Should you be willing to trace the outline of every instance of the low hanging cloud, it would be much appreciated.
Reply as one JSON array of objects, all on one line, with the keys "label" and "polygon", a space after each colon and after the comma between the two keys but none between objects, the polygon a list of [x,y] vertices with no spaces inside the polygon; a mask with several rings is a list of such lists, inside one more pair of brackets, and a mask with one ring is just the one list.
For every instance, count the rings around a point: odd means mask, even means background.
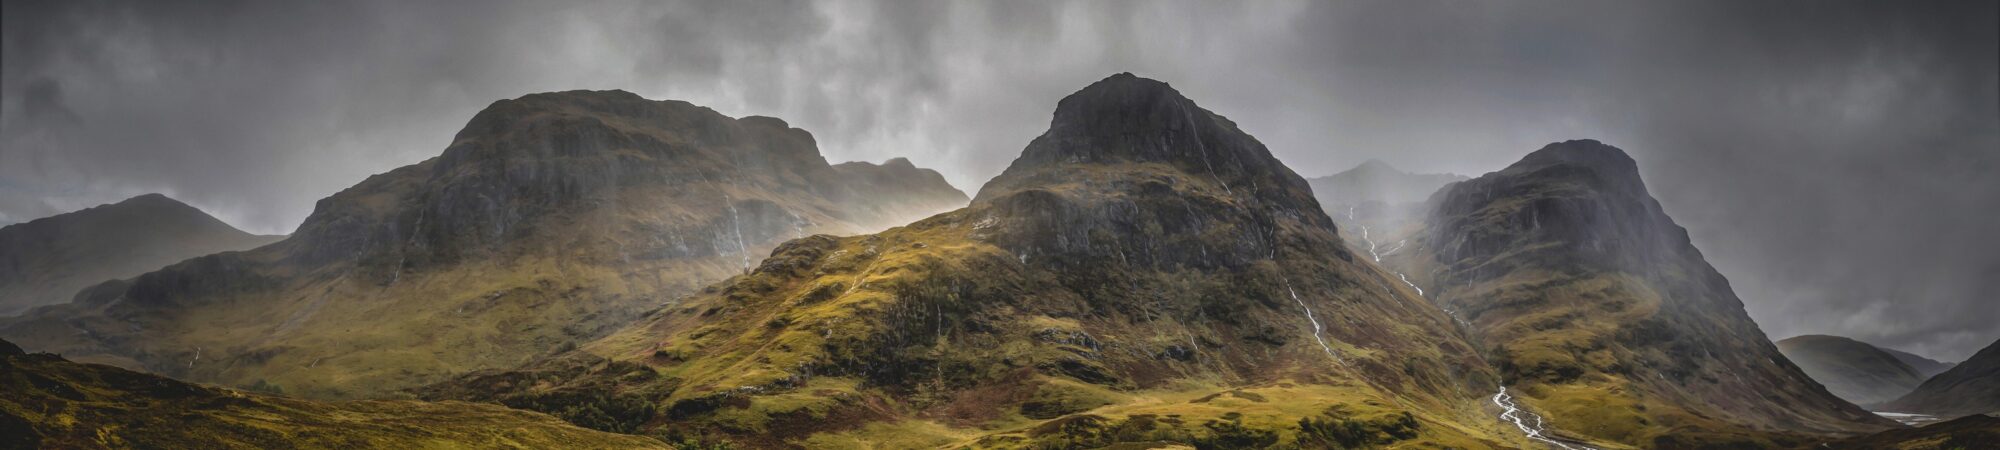
[{"label": "low hanging cloud", "polygon": [[25,1],[0,4],[0,222],[21,221],[155,191],[175,196],[255,233],[287,233],[324,197],[375,173],[435,156],[473,113],[496,100],[556,89],[626,89],[654,99],[682,99],[733,115],[774,115],[813,132],[831,161],[909,157],[970,192],[999,171],[1043,128],[1060,97],[1111,73],[1129,71],[1170,82],[1204,106],[1235,119],[1302,175],[1325,175],[1373,158],[1413,171],[1475,174],[1495,170],[1550,141],[1596,137],[1633,153],[1654,193],[1740,293],[1751,313],[1773,338],[1809,333],[1837,334],[1946,359],[1960,359],[2000,337],[2000,312],[1986,296],[2000,291],[2000,241],[1988,234],[2000,196],[2000,74],[1993,2],[1541,2],[1502,4],[1433,1],[1103,2],[508,1],[210,2]]}]

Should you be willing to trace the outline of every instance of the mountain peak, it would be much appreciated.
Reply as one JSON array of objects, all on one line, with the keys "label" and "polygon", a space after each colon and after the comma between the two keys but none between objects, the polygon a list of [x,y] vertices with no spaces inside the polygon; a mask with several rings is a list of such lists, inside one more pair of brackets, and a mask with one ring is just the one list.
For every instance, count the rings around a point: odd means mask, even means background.
[{"label": "mountain peak", "polygon": [[1349,171],[1383,172],[1402,172],[1402,171],[1378,159],[1369,158]]},{"label": "mountain peak", "polygon": [[160,193],[147,193],[131,197],[119,203],[132,202],[166,202],[176,204],[182,204],[180,202]]},{"label": "mountain peak", "polygon": [[1915,389],[1926,378],[1918,370],[1881,348],[1846,337],[1823,335],[1802,335],[1774,342],[1779,351],[1813,379],[1823,385],[1833,394],[1857,405],[1871,405],[1892,400]]},{"label": "mountain peak", "polygon": [[[1143,186],[1139,179],[1158,181],[1163,176],[1183,181],[1175,189],[1185,192],[1197,190],[1291,211],[1317,207],[1304,180],[1270,154],[1268,149],[1230,120],[1200,107],[1164,82],[1122,73],[1100,80],[1060,100],[1047,131],[1033,140],[1004,172],[979,190],[975,203],[1030,189],[1049,189],[1080,184],[1094,190],[1120,190]],[[1118,178],[1127,183],[1109,183]]]},{"label": "mountain peak", "polygon": [[[1293,219],[1314,230],[1309,239],[1315,245],[1337,242],[1334,225],[1321,209],[1305,180],[1274,157],[1265,146],[1223,117],[1202,108],[1162,82],[1121,73],[1092,84],[1060,100],[1049,130],[1034,139],[1005,171],[982,187],[973,202],[975,206],[992,206],[995,216],[1021,218],[1019,234],[995,233],[1021,239],[1004,245],[1033,255],[1086,253],[1115,256],[1123,245],[1148,254],[1147,264],[1202,266],[1246,264],[1268,258],[1279,244],[1270,224]],[[1266,227],[1256,234],[1224,243],[1200,240],[1194,231],[1216,223],[1254,223]],[[1103,238],[1036,231],[1053,229],[1077,234],[1121,229],[1114,244]],[[1152,229],[1149,221],[1165,224]]]},{"label": "mountain peak", "polygon": [[159,193],[147,193],[128,198],[115,203],[102,205],[81,211],[92,211],[97,214],[138,214],[163,215],[191,220],[215,220],[204,212],[188,204]]},{"label": "mountain peak", "polygon": [[1060,100],[1053,116],[1049,130],[1028,147],[1017,163],[1144,161],[1164,162],[1199,157],[1206,140],[1202,135],[1217,133],[1224,123],[1233,132],[1234,125],[1200,108],[1166,83],[1122,73],[1096,82]]},{"label": "mountain peak", "polygon": [[1537,167],[1553,165],[1570,165],[1637,174],[1637,166],[1635,161],[1621,149],[1593,139],[1578,139],[1549,144],[1525,157],[1509,167],[1510,170],[1519,167]]},{"label": "mountain peak", "polygon": [[14,314],[30,307],[70,301],[81,289],[106,280],[132,277],[181,260],[222,251],[251,249],[277,240],[281,236],[257,236],[238,230],[194,207],[157,193],[136,196],[119,202],[0,227],[0,315]]}]

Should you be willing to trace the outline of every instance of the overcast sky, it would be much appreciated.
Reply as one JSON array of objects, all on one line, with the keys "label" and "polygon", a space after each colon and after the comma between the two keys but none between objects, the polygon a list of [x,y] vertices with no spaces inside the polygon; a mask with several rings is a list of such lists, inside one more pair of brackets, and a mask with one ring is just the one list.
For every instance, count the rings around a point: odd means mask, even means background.
[{"label": "overcast sky", "polygon": [[437,155],[463,123],[491,101],[539,91],[613,88],[709,106],[729,115],[775,115],[814,133],[830,161],[908,157],[970,192],[999,171],[1043,128],[1060,97],[1113,72],[1128,71],[1169,82],[1199,103],[1238,122],[1302,175],[1328,175],[1373,157],[1412,171],[1476,174],[1498,169],[1550,141],[1594,137],[1633,153],[1654,193],[1737,288],[1752,314],[1774,339],[1809,333],[1838,334],[1955,361],[2000,338],[2000,212],[2000,37],[1995,2],[1463,2],[1402,1],[1203,3],[1131,2],[449,2],[47,2],[6,0],[0,19],[0,223],[17,222],[152,192],[166,192],[254,233],[288,233],[309,213],[315,201],[379,172]]}]

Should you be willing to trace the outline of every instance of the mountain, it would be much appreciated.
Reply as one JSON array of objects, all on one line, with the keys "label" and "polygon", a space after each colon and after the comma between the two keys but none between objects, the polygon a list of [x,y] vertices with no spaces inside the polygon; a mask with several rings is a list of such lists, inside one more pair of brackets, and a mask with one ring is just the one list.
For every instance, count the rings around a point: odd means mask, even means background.
[{"label": "mountain", "polygon": [[935,173],[902,162],[879,166],[856,162],[839,169],[823,160],[810,133],[769,117],[732,118],[686,102],[649,100],[621,91],[575,91],[535,94],[494,103],[473,117],[440,156],[374,176],[323,200],[292,237],[257,250],[200,257],[129,279],[93,286],[68,305],[0,322],[0,334],[30,348],[192,380],[235,386],[270,385],[311,398],[362,398],[441,380],[474,369],[518,366],[538,356],[601,336],[648,310],[717,280],[752,269],[758,257],[785,240],[817,233],[853,233],[893,226],[903,220],[964,205],[966,198]]},{"label": "mountain", "polygon": [[[1378,160],[1370,159],[1356,167],[1333,175],[1309,179],[1314,195],[1337,224],[1352,235],[1355,230],[1368,229],[1374,234],[1395,232],[1423,219],[1426,211],[1425,202],[1431,195],[1447,185],[1468,179],[1464,176],[1453,174],[1415,174],[1402,171]],[[1364,253],[1374,242],[1349,235],[1350,244],[1358,246],[1356,250]],[[1384,251],[1395,246],[1391,243],[1381,243],[1376,250]]]},{"label": "mountain", "polygon": [[430,403],[408,400],[322,403],[201,386],[108,366],[70,362],[52,354],[26,354],[12,344],[0,340],[0,393],[0,447],[8,448],[349,448],[353,447],[402,448],[491,447],[560,448],[669,448],[658,440],[578,428],[546,415],[475,403]]},{"label": "mountain", "polygon": [[1889,348],[1880,348],[1899,360],[1915,369],[1923,378],[1927,379],[1954,367],[1957,363],[1941,362],[1911,353]]},{"label": "mountain", "polygon": [[1434,197],[1425,226],[1406,237],[1412,249],[1384,258],[1475,330],[1476,338],[1520,401],[1544,413],[1552,427],[1579,434],[1592,441],[1651,448],[1730,446],[1772,447],[1802,443],[1811,436],[1840,435],[1884,429],[1894,424],[1833,396],[1783,356],[1745,312],[1741,302],[1643,186],[1636,163],[1620,150],[1589,139],[1549,144],[1503,170],[1451,185]]},{"label": "mountain", "polygon": [[1881,410],[1955,417],[1973,414],[2000,413],[2000,341],[1996,341],[1956,366],[1925,381],[1913,391],[1902,397],[1882,405]]},{"label": "mountain", "polygon": [[225,251],[246,250],[277,241],[284,236],[262,236],[245,233],[193,207],[159,194],[147,194],[108,204],[0,228],[0,316],[17,314],[31,307],[70,301],[82,288],[109,280],[131,277],[193,257]]},{"label": "mountain", "polygon": [[1340,215],[1349,207],[1371,203],[1393,204],[1422,203],[1441,188],[1448,184],[1469,179],[1465,176],[1453,174],[1416,174],[1403,171],[1378,160],[1370,159],[1351,169],[1331,175],[1308,179],[1314,194],[1331,214]]},{"label": "mountain", "polygon": [[1926,379],[1923,375],[1897,357],[1875,346],[1842,337],[1818,335],[1804,335],[1777,341],[1778,349],[1802,370],[1837,396],[1854,404],[1866,406],[1893,400],[1912,391]]},{"label": "mountain", "polygon": [[815,236],[784,243],[752,271],[655,310],[642,323],[523,369],[482,372],[418,391],[424,398],[490,401],[546,411],[603,428],[639,429],[689,442],[724,442],[747,448],[975,447],[980,448],[1153,448],[1172,445],[1212,448],[1405,446],[1514,449],[1534,444],[1488,410],[1499,380],[1441,311],[1391,275],[1347,250],[1306,183],[1234,123],[1199,107],[1163,82],[1118,73],[1060,100],[1048,129],[964,208],[869,236]]},{"label": "mountain", "polygon": [[839,185],[844,189],[836,195],[858,216],[877,218],[868,222],[870,232],[916,221],[937,213],[962,206],[969,201],[965,194],[954,188],[936,171],[916,167],[906,158],[896,157],[879,165],[863,162],[846,162],[831,166],[846,182]]}]

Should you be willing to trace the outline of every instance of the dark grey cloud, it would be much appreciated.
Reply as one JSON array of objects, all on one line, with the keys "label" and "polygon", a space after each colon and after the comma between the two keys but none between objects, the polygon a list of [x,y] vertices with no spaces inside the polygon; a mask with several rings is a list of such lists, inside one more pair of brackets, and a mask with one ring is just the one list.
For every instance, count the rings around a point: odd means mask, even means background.
[{"label": "dark grey cloud", "polygon": [[25,1],[0,2],[0,222],[23,220],[148,192],[168,192],[253,232],[289,232],[318,199],[373,174],[436,155],[471,114],[492,101],[538,91],[616,88],[710,106],[731,115],[775,115],[814,132],[831,160],[877,160],[906,155],[969,191],[1003,168],[1044,127],[1058,98],[1112,72],[1129,71],[1170,82],[1206,107],[1234,118],[1303,175],[1331,174],[1373,157],[1415,171],[1475,174],[1496,169],[1547,142],[1592,136],[1633,152],[1654,192],[1734,285],[1772,338],[1808,333],[1838,334],[1947,359],[1960,359],[2000,336],[2000,311],[1987,294],[2000,291],[2000,240],[1988,236],[2000,192],[2000,99],[1995,2],[1447,2],[1443,1],[1223,2],[634,1],[234,2]]}]

